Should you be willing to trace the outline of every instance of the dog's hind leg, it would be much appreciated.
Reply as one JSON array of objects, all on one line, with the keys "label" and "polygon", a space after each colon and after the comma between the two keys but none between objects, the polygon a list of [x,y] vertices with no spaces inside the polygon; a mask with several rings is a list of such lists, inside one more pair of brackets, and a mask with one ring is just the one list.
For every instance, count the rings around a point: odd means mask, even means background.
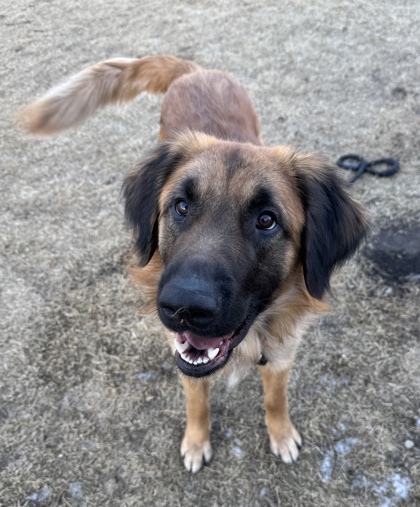
[{"label": "dog's hind leg", "polygon": [[268,365],[259,367],[264,389],[264,401],[266,412],[266,421],[270,442],[270,448],[274,455],[281,458],[283,462],[290,464],[297,459],[302,441],[300,435],[294,427],[290,419],[288,411],[287,388],[288,379],[290,368],[279,371],[272,371]]},{"label": "dog's hind leg", "polygon": [[206,379],[195,379],[182,375],[181,378],[184,389],[186,400],[187,425],[181,447],[181,455],[184,460],[184,464],[187,470],[193,473],[198,472],[202,467],[204,463],[208,463],[211,459],[212,455],[212,451],[210,441],[210,407],[209,403],[210,385],[210,381]]}]

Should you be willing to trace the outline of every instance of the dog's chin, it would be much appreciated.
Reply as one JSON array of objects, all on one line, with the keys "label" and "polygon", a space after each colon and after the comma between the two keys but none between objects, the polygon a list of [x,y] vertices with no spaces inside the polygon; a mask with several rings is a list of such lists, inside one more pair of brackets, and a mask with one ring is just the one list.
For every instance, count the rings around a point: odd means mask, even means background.
[{"label": "dog's chin", "polygon": [[231,356],[233,349],[239,345],[245,337],[254,319],[252,318],[246,318],[242,324],[233,332],[223,336],[214,338],[202,337],[189,331],[185,331],[176,335],[174,342],[176,349],[175,358],[177,365],[183,374],[192,377],[199,378],[211,375],[225,366]]}]

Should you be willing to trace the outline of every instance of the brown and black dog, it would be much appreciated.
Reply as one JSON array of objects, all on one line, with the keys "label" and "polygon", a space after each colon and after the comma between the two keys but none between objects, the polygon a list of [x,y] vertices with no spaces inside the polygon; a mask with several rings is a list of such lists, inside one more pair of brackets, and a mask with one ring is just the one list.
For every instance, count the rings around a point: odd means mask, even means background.
[{"label": "brown and black dog", "polygon": [[218,70],[206,70],[191,62],[168,56],[154,56],[137,59],[121,59],[102,62],[88,68],[54,89],[21,112],[20,121],[31,133],[51,134],[75,125],[107,103],[129,101],[141,92],[165,93],[161,116],[160,145],[127,176],[124,185],[127,217],[133,228],[138,264],[133,277],[151,292],[151,308],[157,312],[165,328],[179,369],[186,396],[187,424],[180,451],[187,469],[195,473],[211,458],[209,398],[210,374],[222,369],[234,381],[247,366],[258,365],[264,384],[266,419],[272,452],[288,464],[297,459],[301,438],[288,416],[287,381],[299,340],[312,317],[329,309],[323,300],[328,289],[331,272],[354,253],[366,233],[366,222],[360,206],[349,196],[335,170],[319,156],[299,153],[287,147],[263,147],[257,116],[245,89],[231,76]]}]

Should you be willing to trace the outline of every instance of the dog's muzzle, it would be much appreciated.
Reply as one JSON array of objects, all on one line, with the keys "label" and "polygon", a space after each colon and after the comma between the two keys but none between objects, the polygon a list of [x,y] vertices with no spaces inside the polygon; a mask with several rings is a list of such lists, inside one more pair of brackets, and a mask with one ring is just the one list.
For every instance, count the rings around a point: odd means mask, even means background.
[{"label": "dog's muzzle", "polygon": [[236,331],[220,337],[213,338],[205,337],[201,337],[189,331],[185,331],[176,335],[174,339],[174,343],[176,350],[175,356],[177,365],[184,374],[197,378],[206,376],[218,370],[226,364],[233,350],[243,339],[246,335],[252,322],[250,319],[246,319]]},{"label": "dog's muzzle", "polygon": [[247,316],[248,303],[235,296],[234,282],[226,273],[222,273],[220,267],[199,262],[173,264],[162,277],[158,299],[158,313],[164,325],[176,334],[174,341],[176,352],[175,358],[178,366],[184,374],[195,377],[202,377],[212,373],[226,364],[233,350],[245,336],[252,322]]}]

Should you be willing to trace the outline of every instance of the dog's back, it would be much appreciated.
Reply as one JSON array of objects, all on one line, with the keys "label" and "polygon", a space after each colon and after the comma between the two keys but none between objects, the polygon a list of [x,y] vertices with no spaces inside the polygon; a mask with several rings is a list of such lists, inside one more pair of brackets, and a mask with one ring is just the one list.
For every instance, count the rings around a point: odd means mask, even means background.
[{"label": "dog's back", "polygon": [[168,139],[175,133],[187,128],[193,131],[203,132],[221,139],[257,144],[261,144],[259,124],[257,116],[245,88],[231,75],[217,70],[200,70],[200,71],[182,76],[171,85],[166,94],[162,106],[160,139]]}]

